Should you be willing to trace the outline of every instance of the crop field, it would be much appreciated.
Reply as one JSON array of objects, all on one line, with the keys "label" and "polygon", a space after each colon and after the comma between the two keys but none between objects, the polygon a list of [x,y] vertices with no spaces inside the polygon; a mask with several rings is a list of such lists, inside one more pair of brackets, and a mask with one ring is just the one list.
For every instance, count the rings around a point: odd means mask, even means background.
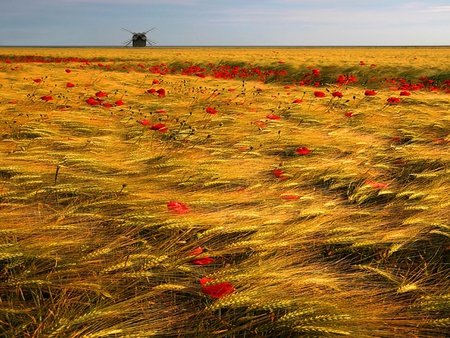
[{"label": "crop field", "polygon": [[290,48],[286,47],[244,48],[0,48],[0,337],[132,337],[411,337],[450,337],[450,48]]}]

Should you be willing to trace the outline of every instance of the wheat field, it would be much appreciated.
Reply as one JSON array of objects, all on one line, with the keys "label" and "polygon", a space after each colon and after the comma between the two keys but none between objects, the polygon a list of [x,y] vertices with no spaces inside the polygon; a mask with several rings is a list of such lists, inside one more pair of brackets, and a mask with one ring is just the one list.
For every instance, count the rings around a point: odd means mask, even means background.
[{"label": "wheat field", "polygon": [[261,48],[157,48],[0,48],[0,336],[7,337],[393,337],[448,337],[450,333],[450,152],[450,48]]}]

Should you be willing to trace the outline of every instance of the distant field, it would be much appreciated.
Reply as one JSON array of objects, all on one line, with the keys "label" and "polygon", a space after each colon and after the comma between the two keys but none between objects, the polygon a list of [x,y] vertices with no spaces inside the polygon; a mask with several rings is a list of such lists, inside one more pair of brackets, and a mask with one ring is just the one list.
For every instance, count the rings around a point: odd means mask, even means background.
[{"label": "distant field", "polygon": [[0,337],[12,337],[450,337],[450,48],[159,48],[0,48]]}]

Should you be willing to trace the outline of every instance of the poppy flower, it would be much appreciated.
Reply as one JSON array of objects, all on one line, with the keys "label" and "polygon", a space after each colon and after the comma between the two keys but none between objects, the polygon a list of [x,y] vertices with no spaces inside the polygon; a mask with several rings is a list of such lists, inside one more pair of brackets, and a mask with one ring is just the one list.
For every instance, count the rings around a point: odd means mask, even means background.
[{"label": "poppy flower", "polygon": [[165,89],[161,88],[155,91],[157,92],[159,97],[165,97],[166,93]]},{"label": "poppy flower", "polygon": [[87,103],[92,106],[95,105],[100,105],[102,101],[100,100],[96,100],[95,98],[91,97],[90,98],[86,100],[86,104]]},{"label": "poppy flower", "polygon": [[274,120],[280,120],[281,118],[280,116],[276,115],[274,115],[270,114],[266,116],[266,118]]},{"label": "poppy flower", "polygon": [[102,98],[108,96],[108,94],[109,93],[100,91],[95,94],[97,96],[95,97]]},{"label": "poppy flower", "polygon": [[156,113],[161,114],[166,114],[166,111],[162,109],[160,109],[156,111]]},{"label": "poppy flower", "polygon": [[207,294],[212,297],[218,299],[228,295],[232,294],[235,290],[232,284],[228,282],[223,282],[219,283],[210,285],[203,285],[201,289],[203,293]]},{"label": "poppy flower", "polygon": [[118,100],[114,103],[118,106],[120,106],[124,105],[124,102],[122,100]]},{"label": "poppy flower", "polygon": [[340,92],[336,91],[332,93],[332,96],[335,97],[342,98],[343,96],[344,95]]},{"label": "poppy flower", "polygon": [[41,99],[45,101],[49,101],[53,100],[52,96],[48,95],[49,96],[42,96]]},{"label": "poppy flower", "polygon": [[395,97],[391,97],[387,99],[387,102],[392,105],[397,104],[402,102],[401,99]]},{"label": "poppy flower", "polygon": [[156,91],[156,89],[152,88],[146,91],[149,93],[155,93]]},{"label": "poppy flower", "polygon": [[282,195],[282,197],[281,195],[282,199],[287,200],[296,200],[300,197],[296,195]]},{"label": "poppy flower", "polygon": [[190,264],[197,265],[206,265],[211,263],[215,261],[213,258],[209,257],[203,257],[205,258],[200,258],[189,261]]},{"label": "poppy flower", "polygon": [[43,81],[41,80],[43,79],[37,78],[33,80],[35,83],[39,83]]},{"label": "poppy flower", "polygon": [[66,84],[66,87],[71,88],[69,87],[74,87],[75,85],[73,83],[69,82]]},{"label": "poppy flower", "polygon": [[400,96],[409,96],[412,94],[410,92],[406,91],[401,91],[400,94]]},{"label": "poppy flower", "polygon": [[157,79],[155,79],[151,82],[154,84],[159,84],[159,80]]},{"label": "poppy flower", "polygon": [[370,90],[366,90],[364,93],[365,96],[375,96],[377,93],[374,91]]},{"label": "poppy flower", "polygon": [[101,105],[105,108],[112,108],[113,106],[113,104],[109,103],[104,103]]},{"label": "poppy flower", "polygon": [[189,256],[193,256],[198,255],[202,253],[203,253],[203,248],[199,246],[199,247],[196,248],[191,251],[187,254]]},{"label": "poppy flower", "polygon": [[67,73],[71,73],[71,70],[69,69],[65,69],[66,74]]},{"label": "poppy flower", "polygon": [[376,189],[384,189],[389,187],[389,184],[386,184],[377,182],[370,180],[369,180],[365,182],[365,184],[370,186]]},{"label": "poppy flower", "polygon": [[304,147],[300,147],[296,149],[296,152],[301,155],[305,155],[310,154],[310,150],[308,148]]},{"label": "poppy flower", "polygon": [[347,117],[352,117],[354,113],[352,112],[346,112],[345,115]]},{"label": "poppy flower", "polygon": [[327,96],[326,95],[324,92],[320,91],[314,91],[314,96],[318,98],[322,98]]},{"label": "poppy flower", "polygon": [[284,176],[284,172],[280,169],[274,169],[273,171],[272,169],[272,173],[276,178],[280,178],[284,177],[283,174]]},{"label": "poppy flower", "polygon": [[162,133],[164,133],[168,131],[168,127],[161,127],[163,128],[159,128],[158,131]]},{"label": "poppy flower", "polygon": [[207,107],[206,109],[206,113],[212,114],[216,114],[217,112],[215,109],[211,107]]},{"label": "poppy flower", "polygon": [[180,214],[184,214],[188,212],[190,209],[188,206],[180,202],[176,201],[171,201],[167,203],[167,206],[170,211]]},{"label": "poppy flower", "polygon": [[165,124],[159,123],[160,124],[155,124],[150,127],[151,130],[160,130],[160,129],[165,127]]},{"label": "poppy flower", "polygon": [[144,126],[146,126],[150,125],[150,121],[146,119],[140,119],[142,120],[138,120],[136,121]]},{"label": "poppy flower", "polygon": [[298,104],[304,102],[300,99],[297,99],[292,102]]},{"label": "poppy flower", "polygon": [[216,279],[214,278],[202,278],[199,280],[202,286],[203,286],[208,283],[212,282]]}]

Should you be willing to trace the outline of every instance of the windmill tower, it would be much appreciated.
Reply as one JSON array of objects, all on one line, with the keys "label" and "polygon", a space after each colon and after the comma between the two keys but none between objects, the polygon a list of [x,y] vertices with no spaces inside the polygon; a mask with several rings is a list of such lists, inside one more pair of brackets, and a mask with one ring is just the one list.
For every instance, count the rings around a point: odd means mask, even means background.
[{"label": "windmill tower", "polygon": [[127,31],[133,35],[132,38],[124,42],[125,46],[129,46],[131,42],[133,47],[145,47],[147,44],[151,46],[156,43],[154,41],[147,39],[146,34],[147,33],[155,29],[156,28],[151,28],[151,29],[144,32],[139,33],[133,32],[127,29],[123,28],[123,30]]}]

